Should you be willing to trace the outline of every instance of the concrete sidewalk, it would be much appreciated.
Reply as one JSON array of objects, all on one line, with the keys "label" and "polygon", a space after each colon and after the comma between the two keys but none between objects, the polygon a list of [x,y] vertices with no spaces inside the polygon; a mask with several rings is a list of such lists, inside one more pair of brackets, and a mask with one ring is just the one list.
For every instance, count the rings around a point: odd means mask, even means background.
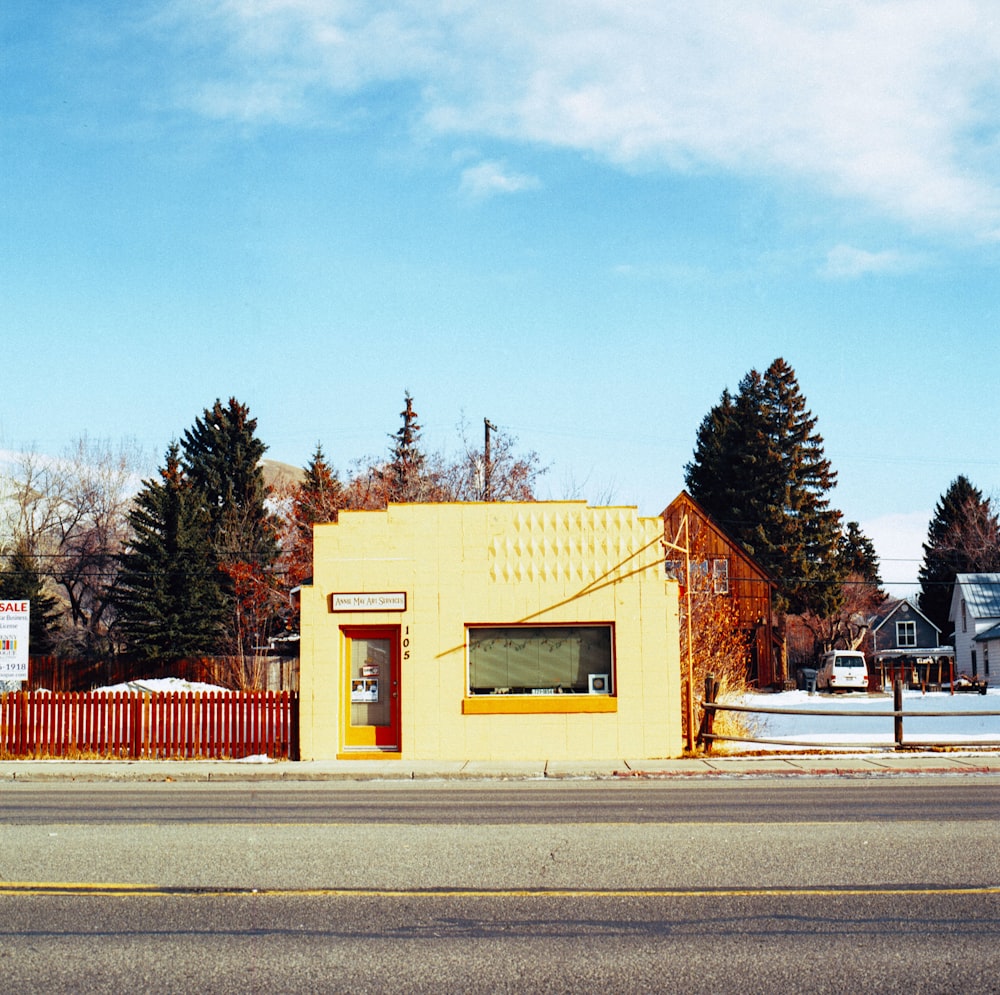
[{"label": "concrete sidewalk", "polygon": [[107,761],[24,760],[0,762],[0,787],[5,782],[229,782],[404,781],[425,780],[482,781],[652,780],[723,779],[743,777],[782,778],[809,776],[868,778],[890,776],[955,775],[1000,775],[1000,752],[941,752],[829,754],[790,754],[759,756],[718,756],[664,760],[496,762],[387,760],[276,762],[261,760],[223,761]]}]

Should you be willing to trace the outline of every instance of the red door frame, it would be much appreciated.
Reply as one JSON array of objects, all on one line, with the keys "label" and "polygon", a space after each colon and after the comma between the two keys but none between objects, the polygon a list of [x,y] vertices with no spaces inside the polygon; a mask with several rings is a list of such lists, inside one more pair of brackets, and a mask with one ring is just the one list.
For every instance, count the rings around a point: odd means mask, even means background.
[{"label": "red door frame", "polygon": [[[400,710],[400,625],[355,625],[341,626],[341,634],[343,642],[343,663],[341,677],[341,690],[343,705],[341,710],[343,755],[352,758],[361,758],[367,753],[383,756],[387,754],[399,754],[401,747]],[[353,641],[360,639],[384,639],[388,641],[390,650],[390,673],[385,693],[389,694],[389,721],[387,725],[356,726],[351,725],[351,681],[352,677],[351,654]]]}]

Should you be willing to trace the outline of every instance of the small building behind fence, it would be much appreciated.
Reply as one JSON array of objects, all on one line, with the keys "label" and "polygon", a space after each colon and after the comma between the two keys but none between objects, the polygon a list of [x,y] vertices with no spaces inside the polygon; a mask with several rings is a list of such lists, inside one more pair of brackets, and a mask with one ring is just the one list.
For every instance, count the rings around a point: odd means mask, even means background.
[{"label": "small building behind fence", "polygon": [[858,647],[867,651],[870,680],[875,687],[888,687],[898,678],[907,686],[938,688],[953,681],[955,677],[955,652],[951,645],[940,646],[941,631],[911,600],[888,600],[873,620],[866,646]]}]

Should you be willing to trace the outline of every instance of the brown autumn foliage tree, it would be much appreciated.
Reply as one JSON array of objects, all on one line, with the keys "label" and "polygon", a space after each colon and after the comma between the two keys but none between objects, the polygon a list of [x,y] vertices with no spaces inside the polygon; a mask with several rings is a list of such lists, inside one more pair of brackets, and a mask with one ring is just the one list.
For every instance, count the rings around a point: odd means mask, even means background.
[{"label": "brown autumn foliage tree", "polygon": [[[686,674],[688,665],[688,617],[690,612],[690,629],[691,665],[693,674],[694,716],[696,728],[699,720],[699,707],[704,700],[705,678],[711,673],[719,682],[719,695],[741,694],[749,689],[747,662],[748,647],[745,634],[740,626],[739,607],[734,594],[715,594],[713,579],[708,573],[692,570],[690,596],[682,577],[679,611],[682,674]],[[715,732],[720,733],[740,723],[729,713],[721,713],[715,722]],[[696,538],[689,555],[692,562],[705,559],[708,553]],[[687,678],[682,681],[682,722],[687,736]]]},{"label": "brown autumn foliage tree", "polygon": [[345,506],[346,493],[335,468],[327,462],[322,446],[318,444],[301,480],[291,485],[285,485],[277,496],[279,503],[285,507],[279,537],[281,552],[281,564],[287,589],[291,589],[301,584],[312,575],[313,545],[313,526],[320,523],[336,522],[341,508]]},{"label": "brown autumn foliage tree", "polygon": [[240,560],[230,560],[220,564],[219,568],[225,577],[230,606],[226,621],[226,633],[221,647],[223,654],[215,656],[215,679],[222,684],[241,690],[258,690],[266,687],[267,642],[279,632],[281,607],[284,603],[272,572],[257,563]]}]

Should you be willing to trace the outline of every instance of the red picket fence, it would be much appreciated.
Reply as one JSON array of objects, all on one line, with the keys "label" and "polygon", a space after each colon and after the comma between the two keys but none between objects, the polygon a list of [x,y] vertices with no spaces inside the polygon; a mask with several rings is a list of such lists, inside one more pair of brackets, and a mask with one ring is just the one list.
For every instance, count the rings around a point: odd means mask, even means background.
[{"label": "red picket fence", "polygon": [[0,758],[191,759],[238,759],[262,754],[279,760],[297,758],[298,720],[298,696],[290,692],[255,691],[251,692],[168,693],[150,694],[120,692],[17,692],[0,695]]}]

